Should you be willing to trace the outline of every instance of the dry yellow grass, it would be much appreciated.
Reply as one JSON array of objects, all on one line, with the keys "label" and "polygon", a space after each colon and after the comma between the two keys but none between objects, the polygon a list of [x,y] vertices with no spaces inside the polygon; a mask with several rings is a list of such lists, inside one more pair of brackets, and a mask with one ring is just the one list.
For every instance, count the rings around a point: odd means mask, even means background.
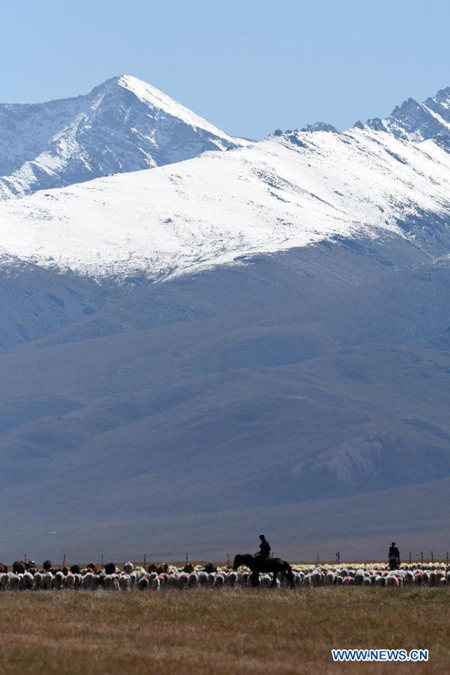
[{"label": "dry yellow grass", "polygon": [[[450,671],[450,593],[445,589],[333,588],[306,590],[209,590],[153,592],[124,594],[111,592],[42,592],[0,593],[0,673],[57,675],[142,673],[177,674],[312,673],[364,672],[431,673]],[[426,648],[430,650],[430,662],[426,664],[334,664],[329,650],[336,647],[399,648]]]}]

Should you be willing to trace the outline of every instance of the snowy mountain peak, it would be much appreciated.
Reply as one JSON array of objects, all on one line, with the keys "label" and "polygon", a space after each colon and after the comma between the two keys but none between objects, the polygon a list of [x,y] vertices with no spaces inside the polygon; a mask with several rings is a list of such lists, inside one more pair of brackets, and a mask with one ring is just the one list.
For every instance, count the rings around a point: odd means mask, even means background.
[{"label": "snowy mountain peak", "polygon": [[412,98],[406,100],[394,109],[390,116],[384,120],[376,118],[367,121],[367,125],[374,130],[388,131],[398,138],[414,142],[420,142],[431,139],[446,150],[450,152],[450,86],[448,88],[438,91],[436,95],[421,103]]},{"label": "snowy mountain peak", "polygon": [[125,74],[111,78],[97,88],[100,92],[103,89],[113,90],[119,88],[132,93],[143,103],[155,109],[179,119],[195,128],[204,130],[231,144],[236,143],[235,139],[231,137],[215,126],[211,124],[206,120],[173,99],[155,87],[133,76]]},{"label": "snowy mountain peak", "polygon": [[[450,108],[450,87],[446,87],[445,89],[439,90],[434,98],[434,100],[438,103],[443,105],[448,108]],[[427,102],[431,99],[429,99],[425,102]]]},{"label": "snowy mountain peak", "polygon": [[195,157],[206,151],[227,149],[240,146],[242,142],[229,136],[222,131],[147,83],[127,74],[110,79],[95,88],[87,95],[35,105],[0,105],[0,199],[21,196],[40,190],[64,186],[108,175],[155,167]]}]

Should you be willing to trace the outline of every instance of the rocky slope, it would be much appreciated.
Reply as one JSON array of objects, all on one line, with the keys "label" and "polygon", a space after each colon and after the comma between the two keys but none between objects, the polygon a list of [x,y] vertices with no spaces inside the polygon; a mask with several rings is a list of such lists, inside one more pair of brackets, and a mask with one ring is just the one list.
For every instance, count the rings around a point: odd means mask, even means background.
[{"label": "rocky slope", "polygon": [[398,138],[418,143],[431,139],[446,150],[450,150],[450,86],[445,89],[441,90],[433,97],[428,98],[425,102],[420,103],[411,98],[403,102],[401,106],[396,107],[388,118],[381,120],[377,118],[368,121],[368,126],[374,129],[387,131]]}]

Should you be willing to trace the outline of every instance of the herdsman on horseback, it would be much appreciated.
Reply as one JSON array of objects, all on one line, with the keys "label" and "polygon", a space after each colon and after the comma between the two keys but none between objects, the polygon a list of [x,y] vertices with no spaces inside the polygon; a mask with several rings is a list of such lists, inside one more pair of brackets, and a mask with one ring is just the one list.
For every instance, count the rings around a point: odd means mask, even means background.
[{"label": "herdsman on horseback", "polygon": [[265,535],[261,534],[259,537],[260,541],[260,551],[254,555],[255,558],[261,565],[263,568],[265,561],[270,557],[271,551],[270,543],[266,540]]},{"label": "herdsman on horseback", "polygon": [[278,577],[284,578],[286,577],[292,587],[294,587],[294,577],[291,566],[287,562],[277,558],[270,557],[271,549],[270,545],[264,535],[260,535],[260,551],[253,556],[250,554],[240,554],[236,555],[234,560],[233,569],[236,570],[243,565],[247,566],[252,571],[251,580],[253,586],[259,586],[259,574],[263,572],[268,573],[272,573],[272,587],[276,585]]}]

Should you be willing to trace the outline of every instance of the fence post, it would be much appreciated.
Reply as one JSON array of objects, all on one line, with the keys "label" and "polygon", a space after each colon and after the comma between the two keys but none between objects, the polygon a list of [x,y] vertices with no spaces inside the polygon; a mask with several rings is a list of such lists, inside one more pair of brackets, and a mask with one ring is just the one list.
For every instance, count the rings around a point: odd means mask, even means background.
[{"label": "fence post", "polygon": [[146,553],[144,553],[144,568],[146,567],[146,563],[147,561],[146,557]]},{"label": "fence post", "polygon": [[186,564],[190,563],[189,562],[189,557],[187,552],[186,554]]},{"label": "fence post", "polygon": [[421,552],[420,556],[421,554],[421,564],[423,564],[423,552]]},{"label": "fence post", "polygon": [[432,563],[434,563],[434,556],[433,551],[431,551],[431,555]]},{"label": "fence post", "polygon": [[409,564],[411,564],[412,560],[411,552],[409,552]]},{"label": "fence post", "polygon": [[63,557],[63,567],[65,566],[66,562],[66,555],[64,552]]},{"label": "fence post", "polygon": [[103,567],[104,564],[104,556],[102,553],[101,558],[101,563]]}]

